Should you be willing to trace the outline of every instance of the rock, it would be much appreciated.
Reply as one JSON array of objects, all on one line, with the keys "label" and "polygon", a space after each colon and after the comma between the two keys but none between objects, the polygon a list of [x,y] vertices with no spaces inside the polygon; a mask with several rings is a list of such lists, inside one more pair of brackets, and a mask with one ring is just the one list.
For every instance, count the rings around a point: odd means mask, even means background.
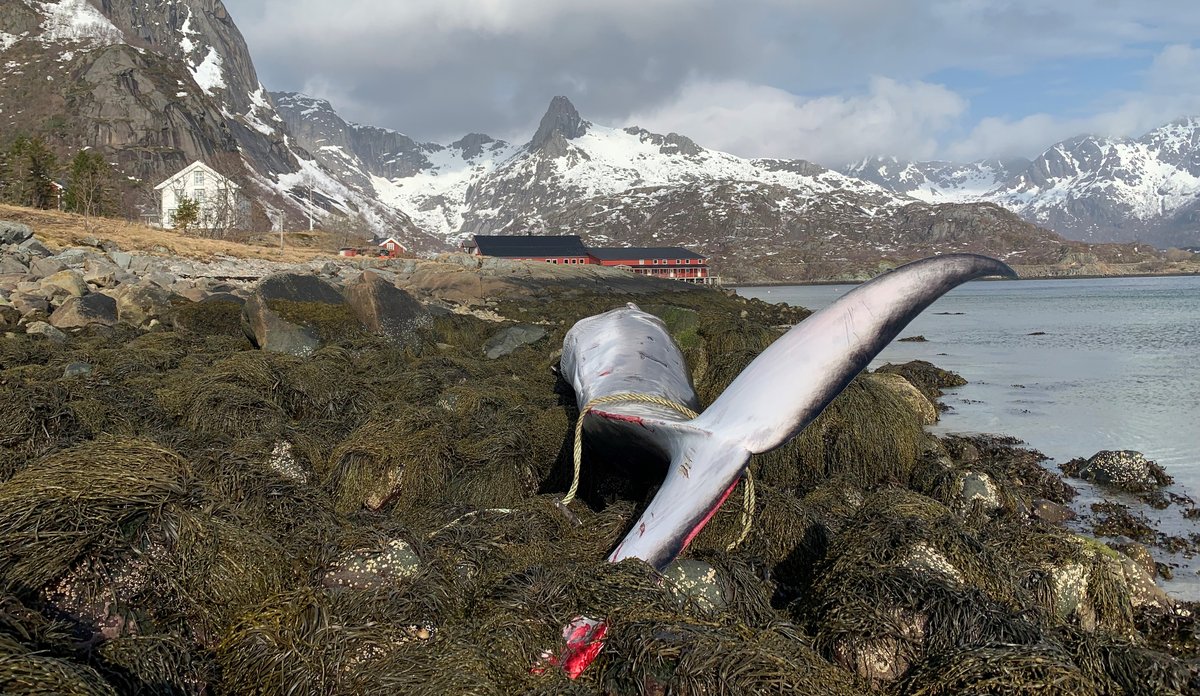
[{"label": "rock", "polygon": [[87,376],[93,373],[93,368],[90,364],[82,362],[73,362],[64,367],[63,378],[70,378]]},{"label": "rock", "polygon": [[1156,463],[1147,459],[1139,452],[1128,450],[1120,451],[1100,451],[1087,460],[1076,459],[1063,464],[1061,468],[1067,475],[1100,484],[1107,485],[1131,492],[1146,492],[1173,483],[1173,479]]},{"label": "rock", "polygon": [[1054,597],[1053,605],[1056,613],[1062,618],[1067,619],[1074,617],[1079,623],[1080,627],[1087,631],[1094,631],[1096,627],[1096,617],[1095,610],[1087,600],[1087,591],[1089,583],[1089,570],[1083,563],[1069,562],[1051,570],[1051,587]]},{"label": "rock", "polygon": [[21,316],[21,312],[15,307],[8,305],[0,305],[0,330],[5,330],[15,328],[19,323]]},{"label": "rock", "polygon": [[164,271],[157,271],[146,275],[143,279],[163,289],[170,289],[174,284],[178,282],[178,278],[174,274]]},{"label": "rock", "polygon": [[49,322],[58,329],[73,328],[80,328],[90,325],[114,326],[118,321],[117,305],[116,301],[110,297],[100,294],[91,294],[81,297],[71,297],[50,315]]},{"label": "rock", "polygon": [[354,550],[340,557],[322,577],[321,584],[329,588],[346,588],[358,590],[369,590],[388,589],[415,575],[420,567],[420,559],[406,541],[395,539],[375,548]]},{"label": "rock", "polygon": [[942,553],[925,542],[921,542],[914,545],[902,558],[899,565],[915,572],[920,575],[927,576],[931,575],[936,577],[941,581],[950,585],[961,586],[965,583],[962,575],[949,559]]},{"label": "rock", "polygon": [[899,365],[887,364],[877,369],[875,373],[894,373],[903,375],[914,385],[921,390],[930,401],[934,402],[943,395],[942,389],[964,386],[968,382],[956,373],[939,368],[929,362],[921,360],[915,360]]},{"label": "rock", "polygon": [[1148,548],[1141,544],[1134,542],[1119,543],[1111,542],[1108,545],[1115,550],[1123,554],[1134,561],[1148,575],[1152,577],[1157,573],[1157,566],[1152,554]]},{"label": "rock", "polygon": [[107,253],[109,257],[115,265],[124,270],[129,270],[133,256],[129,253],[120,251],[111,251]]},{"label": "rock", "polygon": [[545,329],[537,326],[522,324],[503,329],[488,340],[484,346],[484,354],[489,359],[496,359],[509,355],[521,347],[535,343],[546,337],[547,333]]},{"label": "rock", "polygon": [[1074,520],[1077,516],[1075,512],[1068,507],[1043,499],[1038,499],[1033,502],[1030,513],[1033,518],[1052,524],[1058,525],[1070,520]]},{"label": "rock", "polygon": [[63,296],[74,297],[82,297],[90,293],[87,283],[79,272],[72,270],[62,270],[44,278],[40,283],[41,290],[52,298]]},{"label": "rock", "polygon": [[33,233],[32,229],[26,225],[10,221],[0,220],[0,245],[9,244],[19,244],[32,237]]},{"label": "rock", "polygon": [[239,306],[244,306],[247,301],[243,298],[233,294],[225,292],[217,292],[207,296],[200,301],[205,303],[216,302],[225,302],[237,304]]},{"label": "rock", "polygon": [[963,510],[969,509],[977,500],[985,511],[990,512],[1001,508],[1001,502],[997,488],[989,475],[983,472],[969,471],[963,474],[960,480],[960,500]]},{"label": "rock", "polygon": [[116,302],[119,322],[136,327],[146,327],[154,320],[161,320],[172,312],[175,295],[156,285],[141,284],[137,285],[123,285],[112,291],[111,295]]},{"label": "rock", "polygon": [[67,337],[62,331],[43,321],[34,321],[26,325],[25,330],[27,334],[34,335],[41,335],[54,342],[59,343],[66,341]]},{"label": "rock", "polygon": [[259,283],[243,307],[243,315],[247,337],[260,349],[306,357],[321,345],[321,330],[335,331],[341,323],[344,330],[353,317],[341,294],[329,284],[313,275],[305,274],[284,273],[270,276]]},{"label": "rock", "polygon": [[267,467],[276,473],[295,482],[305,484],[309,481],[309,474],[294,455],[291,443],[285,440],[280,440],[274,447],[268,457],[266,463]]},{"label": "rock", "polygon": [[45,314],[49,312],[50,306],[49,302],[46,298],[36,295],[18,292],[10,296],[10,301],[13,307],[17,309],[24,317],[34,313],[40,313]]},{"label": "rock", "polygon": [[361,323],[371,332],[399,342],[407,342],[419,328],[429,325],[431,318],[420,302],[373,271],[367,271],[346,285],[345,292],[346,301]]},{"label": "rock", "polygon": [[725,586],[716,569],[709,564],[699,560],[689,559],[677,559],[662,572],[672,591],[693,601],[704,611],[721,611],[729,604]]},{"label": "rock", "polygon": [[30,265],[30,272],[38,276],[45,278],[68,269],[68,266],[52,256],[34,260]]},{"label": "rock", "polygon": [[906,377],[897,373],[885,373],[875,372],[865,377],[887,388],[902,398],[918,415],[923,425],[934,425],[939,419],[938,410],[934,403]]},{"label": "rock", "polygon": [[89,260],[86,265],[86,270],[82,277],[89,284],[101,288],[112,288],[123,282],[123,277],[129,277],[124,271],[114,264],[101,260]]},{"label": "rock", "polygon": [[0,257],[0,276],[7,275],[23,275],[29,273],[29,268],[23,263],[11,256],[5,255]]},{"label": "rock", "polygon": [[47,257],[53,255],[52,251],[33,236],[20,244],[20,247],[29,251],[34,257],[41,258]]}]

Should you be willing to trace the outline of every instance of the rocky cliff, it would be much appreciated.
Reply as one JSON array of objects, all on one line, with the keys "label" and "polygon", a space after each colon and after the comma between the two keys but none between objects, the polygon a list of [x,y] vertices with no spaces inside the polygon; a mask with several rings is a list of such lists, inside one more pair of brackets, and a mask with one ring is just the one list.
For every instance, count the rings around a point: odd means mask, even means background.
[{"label": "rocky cliff", "polygon": [[441,242],[420,233],[403,214],[378,202],[368,184],[342,180],[288,141],[285,125],[257,75],[243,38],[221,0],[171,0],[149,3],[126,0],[60,0],[53,2],[14,0],[0,6],[0,59],[6,67],[0,79],[0,118],[6,122],[5,134],[41,135],[64,155],[89,146],[106,153],[122,175],[126,211],[154,206],[153,186],[196,159],[206,162],[250,191],[267,224],[299,225],[312,205],[315,215],[361,215],[376,232],[399,236],[415,249],[441,249]]}]

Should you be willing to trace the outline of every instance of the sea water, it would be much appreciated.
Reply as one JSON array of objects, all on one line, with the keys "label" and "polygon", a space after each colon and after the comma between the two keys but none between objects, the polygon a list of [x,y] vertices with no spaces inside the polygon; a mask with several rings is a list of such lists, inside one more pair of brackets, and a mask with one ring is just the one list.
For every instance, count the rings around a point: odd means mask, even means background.
[{"label": "sea water", "polygon": [[[949,391],[942,401],[951,408],[932,430],[936,433],[993,433],[1013,435],[1050,457],[1048,468],[1076,457],[1088,457],[1100,450],[1136,449],[1163,466],[1177,481],[1169,490],[1200,500],[1200,277],[1181,277],[1007,281],[976,281],[956,288],[927,309],[900,334],[900,338],[923,335],[926,342],[892,342],[871,366],[921,359],[961,374],[970,384]],[[829,305],[855,285],[739,287],[738,294],[815,309]],[[1199,559],[1166,558],[1180,567],[1167,590],[1179,596],[1200,600]],[[1179,505],[1157,512],[1121,499],[1160,524],[1162,531],[1186,537],[1200,532],[1200,524],[1184,519]],[[1079,504],[1115,495],[1072,481],[1083,492]]]}]

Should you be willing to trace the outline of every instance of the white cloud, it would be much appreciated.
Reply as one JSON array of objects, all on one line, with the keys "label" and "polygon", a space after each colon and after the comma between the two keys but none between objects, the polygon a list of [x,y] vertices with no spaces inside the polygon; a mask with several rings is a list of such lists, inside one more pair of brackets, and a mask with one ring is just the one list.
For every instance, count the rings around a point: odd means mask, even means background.
[{"label": "white cloud", "polygon": [[656,131],[676,131],[687,135],[704,146],[748,157],[783,157],[802,158],[832,166],[884,152],[907,158],[929,158],[938,150],[937,134],[956,123],[968,105],[963,98],[940,85],[918,82],[901,82],[884,78],[872,78],[866,90],[855,94],[804,98],[773,87],[736,81],[710,82],[699,80],[690,82],[672,103],[631,117],[629,122]]},{"label": "white cloud", "polygon": [[1079,117],[1064,117],[1040,112],[1015,119],[992,117],[983,118],[966,137],[947,145],[944,153],[947,158],[962,161],[995,156],[1035,156],[1058,141],[1082,134],[1135,137],[1180,116],[1200,114],[1200,49],[1182,43],[1165,47],[1153,60],[1143,79],[1141,87],[1135,91],[1112,93],[1107,100],[1108,106],[1090,115]]}]

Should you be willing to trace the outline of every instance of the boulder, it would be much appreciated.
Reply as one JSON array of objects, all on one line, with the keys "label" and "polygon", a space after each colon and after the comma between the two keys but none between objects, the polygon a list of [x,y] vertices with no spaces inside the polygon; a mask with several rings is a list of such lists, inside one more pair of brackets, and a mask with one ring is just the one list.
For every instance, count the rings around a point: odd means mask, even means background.
[{"label": "boulder", "polygon": [[10,296],[10,301],[13,307],[17,309],[23,316],[35,313],[40,313],[45,314],[49,312],[50,306],[49,302],[46,298],[36,295],[21,292],[17,292]]},{"label": "boulder", "polygon": [[40,286],[43,293],[52,298],[65,296],[72,297],[81,297],[89,294],[90,290],[82,274],[73,270],[62,270],[42,279]]},{"label": "boulder", "polygon": [[322,585],[329,588],[346,588],[360,590],[383,590],[395,588],[416,574],[420,567],[420,559],[407,542],[397,539],[373,548],[358,549],[344,554],[334,562],[321,579]]},{"label": "boulder", "polygon": [[65,366],[63,373],[63,378],[68,379],[78,377],[85,377],[91,375],[93,371],[93,367],[89,364],[84,362],[72,362]]},{"label": "boulder", "polygon": [[411,339],[416,331],[430,323],[431,317],[420,302],[375,272],[367,271],[345,286],[345,296],[350,308],[367,330],[397,342],[405,342]]},{"label": "boulder", "polygon": [[112,288],[127,280],[129,275],[114,264],[101,260],[89,260],[86,265],[86,270],[83,275],[85,282],[100,288]]},{"label": "boulder", "polygon": [[673,592],[694,602],[704,611],[720,611],[726,608],[728,604],[726,589],[716,569],[708,563],[693,559],[676,559],[662,572],[669,588]]},{"label": "boulder", "polygon": [[34,321],[26,325],[25,330],[27,334],[34,335],[40,335],[56,343],[60,343],[65,341],[67,337],[63,332],[46,322],[40,321]]},{"label": "boulder", "polygon": [[19,323],[21,316],[21,312],[13,306],[7,305],[0,305],[0,330],[15,328]]},{"label": "boulder", "polygon": [[53,255],[53,252],[38,240],[32,237],[19,244],[21,248],[26,250],[35,257],[42,258]]},{"label": "boulder", "polygon": [[81,297],[71,297],[50,315],[49,322],[58,329],[75,328],[81,328],[90,325],[115,326],[118,319],[117,303],[113,298],[100,294],[91,294]]},{"label": "boulder", "polygon": [[959,481],[959,511],[964,512],[969,509],[977,502],[981,505],[983,510],[987,512],[995,511],[1001,507],[1001,502],[998,490],[995,484],[987,473],[979,471],[968,471],[963,473]]},{"label": "boulder", "polygon": [[33,233],[32,229],[26,225],[10,221],[0,220],[0,245],[9,244],[19,244],[32,237]]},{"label": "boulder", "polygon": [[248,338],[260,349],[302,356],[309,355],[321,345],[322,339],[348,331],[351,323],[357,328],[357,323],[340,293],[328,283],[310,274],[283,273],[267,277],[260,282],[245,303],[243,310],[244,329]]},{"label": "boulder", "polygon": [[109,292],[116,302],[119,322],[137,327],[146,327],[154,320],[161,320],[169,314],[173,308],[174,295],[158,286],[147,284],[123,285]]},{"label": "boulder", "polygon": [[129,270],[133,256],[129,253],[120,251],[111,251],[107,253],[109,257],[115,265],[124,270]]},{"label": "boulder", "polygon": [[44,257],[33,260],[30,265],[30,272],[33,274],[43,278],[51,276],[62,271],[67,270],[68,266],[58,259],[51,257]]},{"label": "boulder", "polygon": [[1087,460],[1078,459],[1072,460],[1062,465],[1062,470],[1069,476],[1137,493],[1153,490],[1173,483],[1173,479],[1157,463],[1147,459],[1142,453],[1130,450],[1120,451],[1100,451]]},{"label": "boulder", "polygon": [[1045,499],[1038,499],[1033,502],[1030,513],[1031,517],[1052,524],[1058,525],[1076,518],[1076,513],[1068,507]]},{"label": "boulder", "polygon": [[524,324],[507,327],[491,337],[484,345],[484,354],[489,359],[496,359],[509,355],[521,347],[534,344],[546,337],[547,331],[541,327]]},{"label": "boulder", "polygon": [[899,396],[912,407],[919,417],[923,425],[934,425],[939,419],[938,409],[932,401],[904,375],[897,373],[890,373],[876,372],[865,377],[884,386]]},{"label": "boulder", "polygon": [[145,280],[164,289],[168,289],[178,282],[178,278],[174,274],[164,271],[156,271],[145,276]]},{"label": "boulder", "polygon": [[0,276],[11,275],[23,275],[29,273],[29,268],[23,263],[11,256],[5,255],[0,256]]}]

